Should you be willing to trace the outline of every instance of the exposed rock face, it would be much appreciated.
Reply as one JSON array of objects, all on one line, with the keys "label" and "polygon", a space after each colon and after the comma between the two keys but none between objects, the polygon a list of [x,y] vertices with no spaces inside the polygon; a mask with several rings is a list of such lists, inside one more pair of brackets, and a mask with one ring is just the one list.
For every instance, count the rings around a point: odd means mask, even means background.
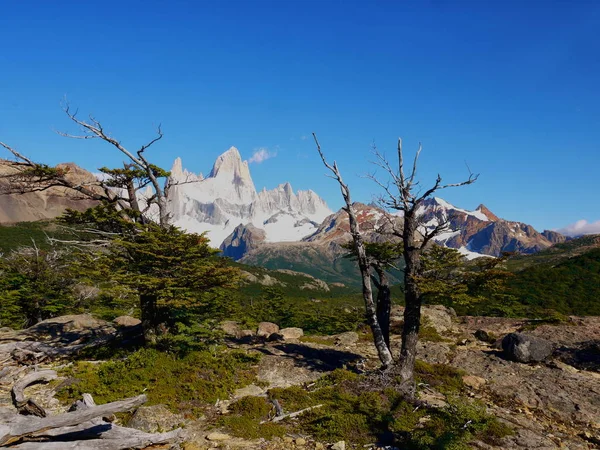
[{"label": "exposed rock face", "polygon": [[508,221],[499,218],[484,205],[480,205],[475,211],[469,211],[458,208],[439,198],[431,198],[424,202],[422,214],[426,229],[430,229],[443,221],[449,221],[449,231],[440,234],[435,240],[445,246],[458,249],[468,256],[474,253],[493,256],[500,256],[503,252],[534,253],[549,247],[554,243],[564,241],[566,238],[558,233],[550,231],[539,233],[531,226],[520,222]]},{"label": "exposed rock face", "polygon": [[552,343],[544,339],[538,337],[530,336],[520,333],[510,333],[503,338],[502,343],[502,347],[505,354],[508,358],[514,361],[525,363],[542,361],[551,355],[553,351],[553,347]]},{"label": "exposed rock face", "polygon": [[251,224],[243,225],[239,224],[234,230],[233,233],[224,240],[220,247],[224,256],[230,257],[238,261],[244,255],[261,243],[265,241],[266,234],[264,230],[257,228]]},{"label": "exposed rock face", "polygon": [[[2,187],[6,180],[2,180],[1,176],[14,172],[11,161],[0,160],[0,223],[9,223],[50,219],[60,216],[67,208],[82,211],[97,204],[96,201],[85,198],[80,194],[68,188],[56,187],[50,188],[44,191],[19,194],[2,194]],[[59,168],[68,169],[67,178],[77,184],[98,182],[94,175],[72,163],[65,163],[55,166]]]}]

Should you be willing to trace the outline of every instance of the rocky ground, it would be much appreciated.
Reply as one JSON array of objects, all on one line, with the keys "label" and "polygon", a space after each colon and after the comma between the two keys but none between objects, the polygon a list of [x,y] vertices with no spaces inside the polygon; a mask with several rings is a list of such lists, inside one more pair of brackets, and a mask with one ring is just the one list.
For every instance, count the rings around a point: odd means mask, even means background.
[{"label": "rocky ground", "polygon": [[[522,320],[479,317],[456,317],[446,308],[433,306],[424,309],[427,326],[436,330],[442,338],[419,343],[419,357],[427,362],[448,364],[465,372],[463,380],[469,391],[468,395],[485,402],[490,412],[512,427],[516,434],[505,438],[497,448],[479,441],[472,443],[474,449],[600,449],[600,317],[573,317],[566,323],[551,325]],[[230,336],[229,345],[262,353],[257,383],[237,391],[233,399],[223,399],[214,406],[215,414],[227,414],[229,405],[236,397],[264,395],[270,387],[284,387],[309,383],[335,368],[346,367],[367,371],[377,366],[376,353],[372,343],[355,333],[347,333],[319,338],[302,336],[302,331],[297,329],[280,330],[273,325],[264,324],[258,334],[253,330],[240,330],[235,323],[225,323],[224,328]],[[182,447],[189,450],[210,448],[283,449],[342,449],[351,447],[351,443],[314,442],[309,436],[289,436],[269,442],[237,439],[220,430],[211,429],[204,420],[189,421],[157,405],[138,408],[128,426],[148,432],[164,431],[185,423]],[[59,348],[67,342],[78,342],[76,336],[81,334],[98,339],[111,335],[119,326],[104,323],[85,316],[72,316],[57,326],[47,325],[26,333],[0,332],[0,346],[12,342],[35,339]],[[502,349],[501,337],[514,332],[540,339],[551,345],[550,354],[541,361],[516,362]],[[23,362],[9,370],[0,367],[0,407],[11,405],[10,386],[27,365]],[[40,402],[51,413],[61,412],[62,407],[43,386],[28,388],[28,394]],[[424,386],[421,391],[422,399],[430,403],[444,404],[444,396]],[[401,322],[402,309],[394,309],[393,322]],[[120,319],[121,327],[136,326],[134,321]],[[526,351],[534,355],[536,342],[526,345]],[[393,335],[393,345],[399,349],[399,336]]]}]

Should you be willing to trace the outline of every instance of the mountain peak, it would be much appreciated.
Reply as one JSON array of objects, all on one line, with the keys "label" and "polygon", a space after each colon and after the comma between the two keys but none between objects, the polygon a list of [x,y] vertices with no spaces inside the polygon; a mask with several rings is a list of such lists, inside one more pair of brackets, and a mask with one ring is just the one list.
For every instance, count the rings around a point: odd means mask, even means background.
[{"label": "mountain peak", "polygon": [[496,221],[501,220],[497,216],[488,209],[484,204],[480,204],[476,209],[476,211],[480,211],[482,213],[491,221]]},{"label": "mountain peak", "polygon": [[236,147],[232,146],[218,157],[213,166],[213,168],[209,176],[213,178],[217,176],[221,172],[239,174],[243,172],[244,166],[249,177],[249,170],[248,172],[247,162],[242,162],[241,155]]}]

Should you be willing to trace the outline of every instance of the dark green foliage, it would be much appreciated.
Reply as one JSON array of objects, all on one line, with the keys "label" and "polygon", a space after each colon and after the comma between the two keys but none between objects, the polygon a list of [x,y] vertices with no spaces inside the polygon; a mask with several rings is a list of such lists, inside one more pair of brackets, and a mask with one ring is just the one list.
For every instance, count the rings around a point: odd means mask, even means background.
[{"label": "dark green foliage", "polygon": [[48,242],[48,237],[59,239],[66,239],[72,235],[69,231],[62,228],[55,222],[51,221],[40,221],[36,222],[26,222],[4,225],[0,225],[0,252],[5,256],[11,251],[16,250],[22,247],[30,247],[33,241],[40,250],[48,250],[55,247]]},{"label": "dark green foliage", "polygon": [[0,260],[0,325],[18,328],[32,325],[42,320],[69,312],[80,308],[73,290],[76,283],[69,271],[72,257],[68,252],[63,250],[43,250],[36,247],[25,247],[11,252]]},{"label": "dark green foliage", "polygon": [[144,393],[148,396],[148,404],[165,404],[175,411],[198,415],[207,403],[213,403],[218,399],[227,398],[235,389],[251,383],[255,376],[255,365],[259,359],[258,355],[239,352],[229,352],[217,348],[214,353],[209,351],[191,352],[184,356],[178,356],[153,349],[141,349],[122,360],[116,360],[98,364],[80,362],[65,371],[64,375],[76,378],[78,382],[62,389],[59,394],[63,400],[70,401],[80,398],[83,393],[90,392],[98,403],[105,403]]},{"label": "dark green foliage", "polygon": [[600,315],[600,249],[594,249],[581,255],[563,261],[555,265],[545,264],[527,268],[516,274],[509,282],[509,292],[515,296],[523,307],[520,313],[540,315],[548,314],[543,310],[553,310],[563,314],[592,315]]}]

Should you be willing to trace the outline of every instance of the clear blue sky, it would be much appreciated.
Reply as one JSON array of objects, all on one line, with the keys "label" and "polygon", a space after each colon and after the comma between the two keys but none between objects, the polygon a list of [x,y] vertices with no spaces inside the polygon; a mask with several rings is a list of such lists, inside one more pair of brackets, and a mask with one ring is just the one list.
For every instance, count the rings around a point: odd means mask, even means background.
[{"label": "clear blue sky", "polygon": [[0,138],[31,156],[52,163],[71,160],[89,169],[118,163],[121,158],[105,144],[59,138],[53,129],[74,131],[59,107],[64,95],[84,114],[91,113],[133,150],[151,137],[156,124],[161,123],[166,136],[150,153],[159,164],[169,167],[176,156],[181,156],[187,169],[207,173],[218,155],[234,144],[248,160],[259,147],[277,155],[250,168],[258,189],[290,181],[295,189],[314,189],[335,209],[342,205],[335,181],[326,177],[309,134],[315,130],[329,159],[337,159],[357,201],[369,201],[377,187],[358,176],[370,171],[370,148],[373,141],[393,159],[397,136],[403,136],[406,150],[412,153],[420,140],[424,146],[420,176],[430,182],[439,171],[449,183],[466,177],[465,161],[482,176],[475,185],[441,193],[442,197],[462,208],[474,208],[482,202],[501,217],[530,223],[539,229],[558,228],[581,219],[599,221],[600,101],[600,2],[500,1],[272,1],[57,1],[1,0],[0,11]]}]

